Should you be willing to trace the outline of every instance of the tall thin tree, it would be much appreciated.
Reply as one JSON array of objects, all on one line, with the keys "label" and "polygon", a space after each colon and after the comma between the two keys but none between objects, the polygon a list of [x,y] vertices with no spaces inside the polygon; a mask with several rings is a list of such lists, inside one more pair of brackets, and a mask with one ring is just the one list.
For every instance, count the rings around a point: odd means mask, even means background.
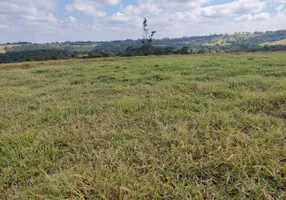
[{"label": "tall thin tree", "polygon": [[154,34],[155,36],[156,31],[152,31],[150,35],[149,33],[149,29],[146,27],[148,27],[147,20],[148,19],[144,18],[143,25],[143,39],[141,40],[144,47],[144,45],[152,46],[151,45],[153,40]]}]

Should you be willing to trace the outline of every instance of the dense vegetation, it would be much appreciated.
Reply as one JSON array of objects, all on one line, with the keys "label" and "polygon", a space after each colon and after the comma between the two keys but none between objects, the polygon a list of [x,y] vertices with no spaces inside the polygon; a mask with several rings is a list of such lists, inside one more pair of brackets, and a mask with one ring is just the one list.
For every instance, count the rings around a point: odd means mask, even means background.
[{"label": "dense vegetation", "polygon": [[[158,40],[151,39],[153,45],[149,45],[147,50],[142,44],[142,40],[129,40],[105,42],[93,42],[89,41],[85,42],[71,42],[43,44],[32,44],[27,42],[9,43],[4,48],[0,48],[0,63],[18,62],[36,60],[68,59],[69,58],[89,58],[115,56],[131,56],[154,55],[185,54],[223,53],[232,52],[282,51],[286,50],[285,40],[286,36],[286,30],[274,31],[276,32],[269,31],[265,32],[245,33],[225,34],[195,37],[174,38],[172,39],[167,38]],[[4,49],[8,53],[4,54],[1,54]],[[55,56],[55,52],[59,52],[58,56]]]},{"label": "dense vegetation", "polygon": [[145,46],[140,47],[136,47],[128,46],[124,51],[115,53],[114,52],[104,51],[80,52],[74,52],[72,53],[68,51],[56,49],[51,49],[24,51],[9,52],[4,54],[0,54],[0,63],[8,63],[30,61],[37,61],[54,60],[65,59],[78,58],[82,59],[91,58],[99,58],[115,56],[129,57],[134,56],[160,55],[183,54],[197,54],[214,53],[237,52],[257,52],[262,51],[266,52],[281,51],[286,51],[286,45],[274,45],[270,46],[268,45],[262,46],[240,45],[221,47],[207,48],[201,46],[199,50],[195,50],[187,46],[183,46],[183,47],[179,49],[175,49],[171,47],[167,47],[149,46],[146,52]]},{"label": "dense vegetation", "polygon": [[[167,47],[172,48],[177,50],[182,48],[186,46],[193,50],[193,52],[197,52],[201,51],[208,52],[224,52],[245,51],[249,51],[250,48],[253,51],[264,51],[263,46],[260,44],[267,42],[279,41],[286,38],[286,30],[274,31],[276,32],[270,31],[265,32],[246,33],[224,34],[205,36],[188,37],[180,38],[174,38],[172,39],[168,38],[157,40],[153,40],[153,46],[166,48]],[[141,47],[141,40],[127,40],[125,41],[120,41],[104,42],[100,43],[95,47],[93,51],[99,52],[103,51],[114,55],[119,54],[125,51],[129,46],[136,47]],[[278,47],[284,50],[285,50],[285,47]]]},{"label": "dense vegetation", "polygon": [[0,65],[0,199],[266,199],[286,199],[286,122],[286,53],[277,53],[251,53],[159,56],[149,57],[115,58],[37,62]]},{"label": "dense vegetation", "polygon": [[46,49],[44,50],[24,51],[15,52],[11,52],[3,54],[0,54],[0,63],[23,62],[26,61],[40,61],[49,60],[66,59],[70,58],[74,55],[66,51],[62,50],[53,49],[47,50]]}]

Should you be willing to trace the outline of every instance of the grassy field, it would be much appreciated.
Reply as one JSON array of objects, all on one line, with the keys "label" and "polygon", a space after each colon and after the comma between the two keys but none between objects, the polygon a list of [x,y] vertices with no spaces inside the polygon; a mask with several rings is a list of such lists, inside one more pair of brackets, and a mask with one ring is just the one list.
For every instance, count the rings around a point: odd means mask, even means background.
[{"label": "grassy field", "polygon": [[6,46],[0,45],[0,54],[6,53],[6,50],[3,48]]},{"label": "grassy field", "polygon": [[2,54],[6,53],[6,50],[4,49],[5,47],[12,48],[21,46],[19,45],[0,45],[0,54]]},{"label": "grassy field", "polygon": [[263,46],[266,45],[286,45],[286,39],[282,40],[273,42],[268,42],[260,44],[263,45]]},{"label": "grassy field", "polygon": [[32,44],[34,45],[28,44],[30,45],[16,45],[10,46],[10,51],[15,52],[29,51],[42,50],[49,50],[54,49],[63,50],[67,50],[72,52],[76,51],[77,52],[89,52],[93,50],[97,45],[98,44],[83,45],[79,45],[61,44]]},{"label": "grassy field", "polygon": [[231,45],[232,44],[228,41],[237,41],[244,40],[254,37],[258,36],[255,34],[250,34],[234,33],[236,34],[231,34],[226,37],[222,36],[218,37],[217,38],[212,40],[212,42],[207,43],[203,43],[203,45],[208,46],[212,46],[219,45],[223,46],[227,45]]},{"label": "grassy field", "polygon": [[118,58],[40,62],[0,65],[0,199],[268,199],[286,199],[286,53],[242,53],[240,54],[220,54],[127,58]]}]

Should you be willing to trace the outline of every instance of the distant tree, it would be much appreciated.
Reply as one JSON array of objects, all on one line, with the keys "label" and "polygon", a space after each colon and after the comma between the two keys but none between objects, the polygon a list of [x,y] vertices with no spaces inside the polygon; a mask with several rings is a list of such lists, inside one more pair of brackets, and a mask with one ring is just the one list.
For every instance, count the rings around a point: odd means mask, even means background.
[{"label": "distant tree", "polygon": [[206,50],[205,49],[201,49],[196,53],[201,54],[207,53],[206,52]]},{"label": "distant tree", "polygon": [[141,40],[142,44],[142,48],[144,55],[149,55],[151,53],[152,47],[153,38],[156,32],[157,31],[151,31],[151,33],[150,33],[148,28],[146,27],[148,27],[147,20],[148,19],[144,18],[143,25],[143,39]]},{"label": "distant tree", "polygon": [[189,54],[190,52],[190,47],[186,46],[183,46],[183,47],[173,52],[173,53],[178,54]]},{"label": "distant tree", "polygon": [[180,51],[180,54],[189,54],[189,49],[191,49],[187,46],[183,46]]},{"label": "distant tree", "polygon": [[7,53],[9,51],[9,47],[5,46],[4,49]]}]

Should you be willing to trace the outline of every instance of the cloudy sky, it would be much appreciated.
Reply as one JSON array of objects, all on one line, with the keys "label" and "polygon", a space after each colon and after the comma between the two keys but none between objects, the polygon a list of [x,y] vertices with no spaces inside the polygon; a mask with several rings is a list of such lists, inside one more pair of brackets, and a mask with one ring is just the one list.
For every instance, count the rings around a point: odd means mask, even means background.
[{"label": "cloudy sky", "polygon": [[142,34],[141,26],[144,16],[148,19],[150,29],[158,31],[156,38],[171,37],[178,37],[200,35],[207,35],[217,33],[228,33],[248,31],[260,31],[286,29],[286,0],[0,0],[0,43],[18,41],[44,42],[63,41],[85,41],[89,40],[96,41],[102,41],[124,39],[138,39]]}]

